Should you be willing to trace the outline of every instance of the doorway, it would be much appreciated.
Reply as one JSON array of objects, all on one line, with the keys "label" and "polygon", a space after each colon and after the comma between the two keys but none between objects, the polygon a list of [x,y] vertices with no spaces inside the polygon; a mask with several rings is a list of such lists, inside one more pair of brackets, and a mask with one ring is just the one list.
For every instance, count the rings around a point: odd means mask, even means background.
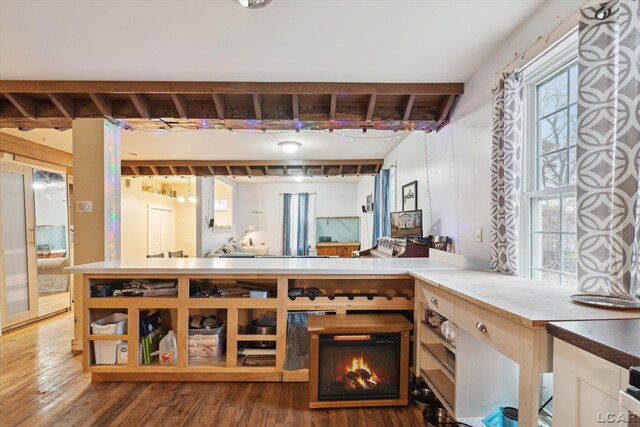
[{"label": "doorway", "polygon": [[149,206],[148,211],[148,254],[164,254],[174,250],[175,246],[175,211],[169,208]]},{"label": "doorway", "polygon": [[63,269],[68,266],[70,257],[69,242],[67,182],[65,174],[43,170],[16,163],[0,162],[0,282],[0,317],[2,330],[9,329],[53,313],[69,309],[71,301],[69,275],[64,273]]}]

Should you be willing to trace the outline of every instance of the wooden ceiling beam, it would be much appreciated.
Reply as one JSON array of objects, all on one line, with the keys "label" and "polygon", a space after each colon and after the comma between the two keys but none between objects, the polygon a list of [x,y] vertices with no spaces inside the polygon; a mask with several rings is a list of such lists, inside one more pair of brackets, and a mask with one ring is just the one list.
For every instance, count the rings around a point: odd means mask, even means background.
[{"label": "wooden ceiling beam", "polygon": [[405,122],[409,120],[410,119],[411,111],[412,110],[416,95],[412,94],[407,97],[407,98],[404,104],[403,111],[402,121]]},{"label": "wooden ceiling beam", "polygon": [[232,176],[232,172],[230,167],[227,163],[227,165],[225,165],[228,175],[228,176]]},{"label": "wooden ceiling beam", "polygon": [[263,120],[262,105],[262,99],[260,95],[255,93],[252,95],[255,114],[255,117],[258,122],[260,122]]},{"label": "wooden ceiling beam", "polygon": [[153,165],[149,165],[149,167],[154,175],[154,176],[158,176],[159,174],[158,169]]},{"label": "wooden ceiling beam", "polygon": [[371,94],[369,97],[368,105],[365,120],[367,122],[371,122],[375,108],[377,96],[376,94]]},{"label": "wooden ceiling beam", "polygon": [[207,166],[209,171],[211,175],[216,175],[214,168],[211,166]]},{"label": "wooden ceiling beam", "polygon": [[73,157],[71,153],[45,146],[23,138],[2,132],[0,132],[0,152],[29,159],[31,160],[69,168],[73,168]]},{"label": "wooden ceiling beam", "polygon": [[176,166],[170,165],[168,166],[173,176],[177,176],[178,175]]},{"label": "wooden ceiling beam", "polygon": [[51,100],[59,111],[68,119],[73,119],[75,116],[75,104],[73,99],[66,95],[62,94],[51,94],[47,94]]},{"label": "wooden ceiling beam", "polygon": [[225,107],[225,102],[222,96],[218,94],[213,94],[212,97],[213,98],[217,114],[219,120],[225,120],[225,111],[226,105]]},{"label": "wooden ceiling beam", "polygon": [[185,96],[180,94],[172,93],[171,96],[179,115],[183,119],[188,119],[188,106]]},{"label": "wooden ceiling beam", "polygon": [[142,94],[135,93],[131,93],[130,97],[135,107],[141,118],[147,119],[147,120],[151,119],[151,103],[148,97]]},{"label": "wooden ceiling beam", "polygon": [[196,175],[196,171],[193,165],[187,165],[187,167],[189,171],[190,175],[196,176],[194,175]]},{"label": "wooden ceiling beam", "polygon": [[140,170],[138,166],[130,165],[129,167],[135,176],[140,176]]},{"label": "wooden ceiling beam", "polygon": [[330,105],[329,121],[335,121],[336,112],[337,100],[337,94],[333,93],[335,94],[331,94]]},{"label": "wooden ceiling beam", "polygon": [[293,93],[292,98],[292,116],[295,121],[299,121],[299,95]]},{"label": "wooden ceiling beam", "polygon": [[455,99],[455,95],[450,95],[442,97],[438,104],[438,122],[442,122],[448,119],[451,108]]},{"label": "wooden ceiling beam", "polygon": [[411,94],[420,95],[448,95],[452,94],[461,95],[464,91],[464,83],[351,83],[321,82],[184,82],[150,81],[90,81],[0,80],[0,93],[64,93],[68,94],[81,93],[114,93],[137,94],[171,93],[194,94],[251,94],[256,93],[265,94],[314,94],[318,95],[336,93],[354,94],[403,95]]},{"label": "wooden ceiling beam", "polygon": [[113,103],[111,99],[107,95],[98,93],[89,93],[90,97],[98,109],[104,116],[109,117],[113,117]]},{"label": "wooden ceiling beam", "polygon": [[12,93],[5,93],[5,95],[9,100],[21,114],[25,117],[29,119],[37,119],[37,105],[36,101],[32,98],[28,96],[20,94]]}]

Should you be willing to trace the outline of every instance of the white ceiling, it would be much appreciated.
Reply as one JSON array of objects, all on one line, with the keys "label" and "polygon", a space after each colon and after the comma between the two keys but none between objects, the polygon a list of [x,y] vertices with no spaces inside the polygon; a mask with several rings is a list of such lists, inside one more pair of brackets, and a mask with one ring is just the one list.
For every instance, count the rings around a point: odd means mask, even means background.
[{"label": "white ceiling", "polygon": [[263,10],[248,10],[239,6],[236,0],[184,1],[97,1],[1,0],[0,5],[0,79],[91,80],[278,81],[396,82],[465,82],[479,66],[543,1],[539,0],[498,1],[342,0],[275,0]]}]

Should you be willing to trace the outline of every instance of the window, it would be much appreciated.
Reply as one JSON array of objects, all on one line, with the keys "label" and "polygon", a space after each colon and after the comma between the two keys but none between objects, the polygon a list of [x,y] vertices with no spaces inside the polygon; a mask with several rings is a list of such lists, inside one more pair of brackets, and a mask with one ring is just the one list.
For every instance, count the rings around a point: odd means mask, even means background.
[{"label": "window", "polygon": [[526,94],[525,120],[527,129],[523,162],[524,179],[523,222],[523,264],[528,277],[552,284],[577,288],[576,197],[575,173],[576,155],[577,92],[577,37],[573,34],[525,70]]},{"label": "window", "polygon": [[229,183],[225,182],[218,178],[214,178],[213,181],[214,185],[213,194],[214,199],[213,204],[214,230],[229,230],[233,228],[233,203],[234,187]]}]

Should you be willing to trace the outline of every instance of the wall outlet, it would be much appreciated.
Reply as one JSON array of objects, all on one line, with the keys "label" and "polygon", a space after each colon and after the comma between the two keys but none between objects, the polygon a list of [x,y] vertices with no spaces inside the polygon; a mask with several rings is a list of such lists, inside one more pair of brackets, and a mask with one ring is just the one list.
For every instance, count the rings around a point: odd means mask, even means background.
[{"label": "wall outlet", "polygon": [[88,213],[92,212],[92,201],[77,201],[76,206],[76,210],[77,212]]},{"label": "wall outlet", "polygon": [[479,227],[476,231],[476,241],[479,243],[483,242],[482,241],[482,229],[480,228]]}]

